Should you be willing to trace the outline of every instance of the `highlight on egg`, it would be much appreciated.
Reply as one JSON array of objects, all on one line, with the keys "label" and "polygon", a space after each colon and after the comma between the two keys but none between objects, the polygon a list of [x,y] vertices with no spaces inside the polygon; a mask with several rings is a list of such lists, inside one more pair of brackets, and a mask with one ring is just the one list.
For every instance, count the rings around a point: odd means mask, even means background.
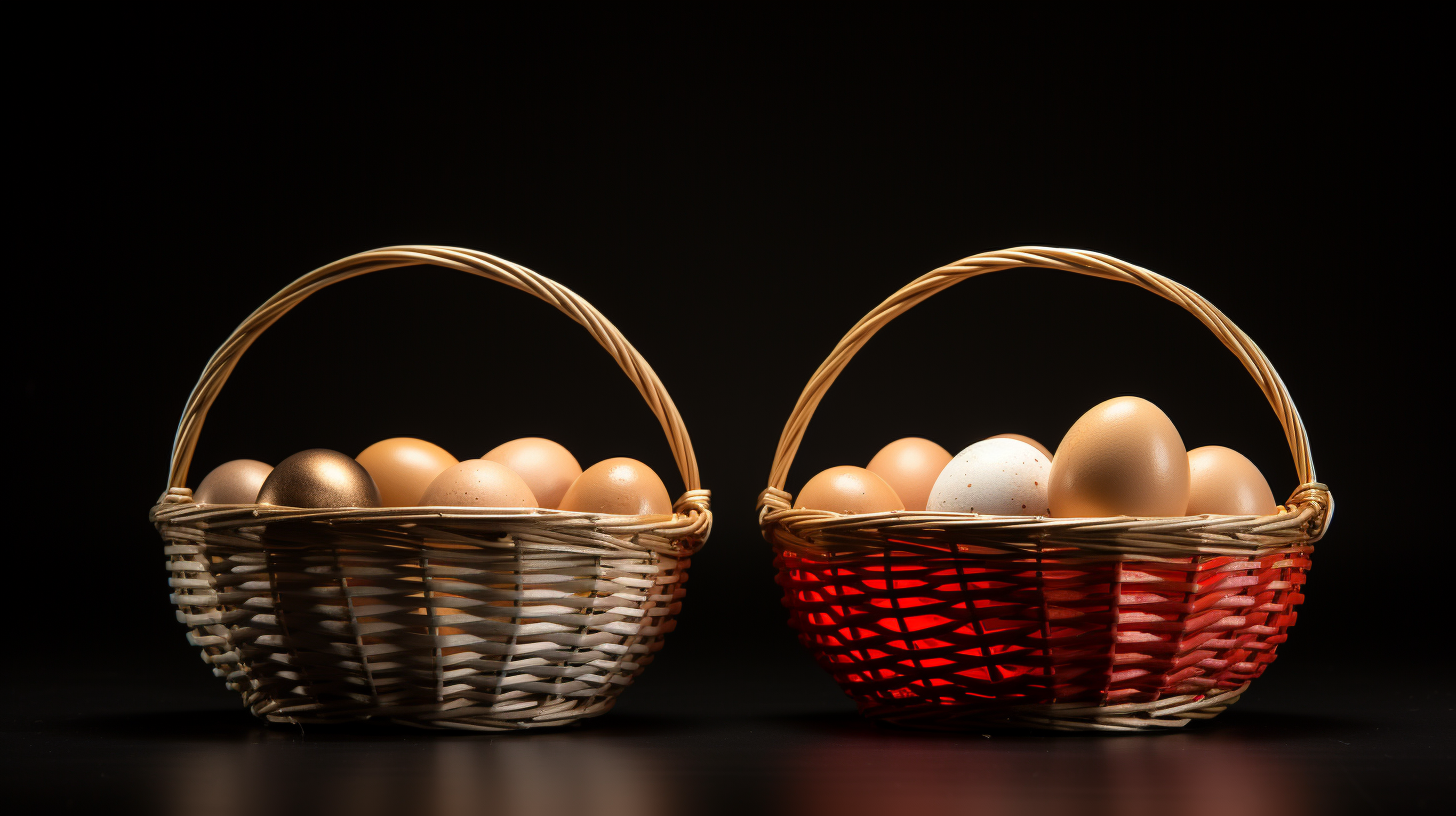
[{"label": "highlight on egg", "polygon": [[1190,496],[1186,510],[1187,515],[1215,514],[1264,516],[1278,513],[1278,508],[1273,493],[1266,479],[1253,463],[1237,451],[1222,446],[1204,446],[1188,452],[1191,483]]},{"label": "highlight on egg", "polygon": [[938,512],[960,512],[987,515],[1020,515],[1043,516],[1050,515],[1047,498],[1052,464],[1044,452],[1020,440],[1002,437],[986,439],[968,446],[949,462],[938,477],[930,493],[926,509]]},{"label": "highlight on egg", "polygon": [[350,456],[327,449],[310,449],[291,455],[273,468],[259,489],[256,503],[284,507],[313,508],[355,507],[380,507],[382,503],[378,489],[368,471]]},{"label": "highlight on egg", "polygon": [[1185,515],[1190,495],[1189,459],[1182,438],[1169,418],[1156,405],[1144,399],[1129,396],[1110,399],[1090,409],[1075,422],[1058,447],[1051,467],[1048,502],[1053,517],[1103,517],[1108,516],[1163,517]]},{"label": "highlight on egg", "polygon": [[925,510],[930,492],[941,472],[953,457],[945,448],[927,439],[916,437],[909,437],[896,440],[883,447],[871,460],[866,469],[882,478],[894,491],[907,510]]},{"label": "highlight on egg", "polygon": [[370,473],[378,488],[384,506],[397,507],[416,506],[427,487],[444,471],[459,463],[454,456],[439,446],[421,439],[406,437],[398,437],[375,442],[354,458]]},{"label": "highlight on egg", "polygon": [[567,490],[584,473],[576,458],[563,446],[551,440],[537,437],[514,439],[494,448],[480,458],[502,464],[518,474],[531,489],[541,508],[558,508]]},{"label": "highlight on egg", "polygon": [[587,469],[575,480],[562,497],[559,509],[565,511],[626,515],[666,515],[672,513],[672,502],[665,485],[655,472],[644,463],[627,457],[617,457],[598,462]]},{"label": "highlight on egg", "polygon": [[536,498],[524,480],[513,471],[497,462],[477,459],[461,462],[445,470],[428,485],[418,503],[422,506],[481,507],[504,508],[539,508]]},{"label": "highlight on egg", "polygon": [[905,510],[905,505],[892,487],[880,476],[865,468],[850,466],[839,466],[827,469],[812,477],[799,492],[794,505],[794,509],[812,509],[852,515]]},{"label": "highlight on egg", "polygon": [[217,467],[207,474],[193,493],[193,500],[200,504],[252,504],[256,502],[258,494],[264,482],[273,469],[271,465],[253,459],[241,459],[227,462]]}]

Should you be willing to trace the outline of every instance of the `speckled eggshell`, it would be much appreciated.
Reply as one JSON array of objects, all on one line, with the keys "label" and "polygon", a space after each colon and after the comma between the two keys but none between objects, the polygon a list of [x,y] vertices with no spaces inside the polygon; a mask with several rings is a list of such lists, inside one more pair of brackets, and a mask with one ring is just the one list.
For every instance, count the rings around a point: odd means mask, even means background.
[{"label": "speckled eggshell", "polygon": [[821,472],[809,480],[798,494],[794,504],[794,509],[811,509],[853,515],[905,510],[904,504],[891,486],[881,477],[865,468],[850,466],[836,466]]},{"label": "speckled eggshell", "polygon": [[1012,439],[1027,443],[1044,454],[1048,461],[1052,461],[1055,455],[1045,446],[1036,440],[1020,434],[1010,433],[1005,433],[986,437],[989,439]]},{"label": "speckled eggshell", "polygon": [[616,457],[594,464],[580,475],[562,497],[559,509],[567,511],[625,515],[664,515],[672,513],[672,502],[664,483],[648,465],[634,459],[623,457]]},{"label": "speckled eggshell", "polygon": [[1152,402],[1129,396],[1110,399],[1092,408],[1076,421],[1056,450],[1048,498],[1054,517],[1177,517],[1185,515],[1190,493],[1190,473],[1185,445],[1171,420]]},{"label": "speckled eggshell", "polygon": [[1051,464],[1043,452],[1022,441],[1006,438],[993,438],[978,442],[962,450],[943,470],[931,491],[926,509],[930,511],[974,513],[985,515],[1018,515],[1049,516],[1047,493]]},{"label": "speckled eggshell", "polygon": [[209,472],[193,493],[193,500],[200,504],[253,504],[266,478],[273,470],[272,466],[260,461],[248,459],[241,459],[227,462]]},{"label": "speckled eggshell", "polygon": [[1222,446],[1204,446],[1188,452],[1191,483],[1190,496],[1186,511],[1187,515],[1214,514],[1271,516],[1277,512],[1277,506],[1271,489],[1262,474],[1253,463],[1237,451]]},{"label": "speckled eggshell", "polygon": [[876,454],[867,466],[867,470],[881,477],[895,492],[907,510],[924,510],[932,487],[942,470],[952,459],[951,454],[935,442],[917,437],[898,439],[887,445]]},{"label": "speckled eggshell", "polygon": [[420,506],[488,507],[506,508],[539,506],[529,487],[519,475],[497,462],[476,459],[462,462],[443,471],[425,490],[419,501]]}]

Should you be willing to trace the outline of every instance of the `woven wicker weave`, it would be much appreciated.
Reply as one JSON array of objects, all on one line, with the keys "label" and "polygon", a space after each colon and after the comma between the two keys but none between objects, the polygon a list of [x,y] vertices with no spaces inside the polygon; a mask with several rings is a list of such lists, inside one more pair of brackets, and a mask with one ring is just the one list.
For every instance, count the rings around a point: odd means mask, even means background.
[{"label": "woven wicker weave", "polygon": [[[1280,378],[1255,344],[1212,305],[1184,286],[1100,253],[1023,246],[970,257],[921,276],[879,305],[842,339],[802,392],[780,439],[767,488],[758,498],[761,531],[775,549],[784,599],[801,640],[867,716],[924,728],[970,728],[1007,725],[1067,730],[1154,731],[1214,716],[1236,700],[1273,659],[1295,617],[1313,546],[1327,528],[1333,507],[1329,490],[1316,481],[1305,430]],[[821,398],[852,357],[883,325],[930,296],[971,276],[1020,267],[1050,268],[1135,284],[1178,304],[1199,318],[1241,361],[1264,392],[1284,427],[1301,484],[1278,514],[1266,517],[1206,515],[1182,518],[1041,518],[910,511],[855,515],[792,508],[792,496],[783,489],[803,433]]]},{"label": "woven wicker weave", "polygon": [[[277,722],[331,722],[381,717],[416,726],[484,730],[506,730],[558,725],[605,713],[661,647],[680,607],[690,557],[705,543],[711,527],[708,490],[701,490],[693,448],[678,411],[650,366],[603,316],[571,291],[529,270],[483,253],[446,247],[402,246],[365,252],[323,267],[295,281],[247,318],[212,357],[188,401],[175,441],[168,489],[150,513],[166,545],[176,613],[204,658],[256,715]],[[512,286],[550,303],[580,324],[616,359],[661,422],[686,487],[671,516],[615,516],[533,509],[444,508],[295,509],[248,505],[197,505],[185,487],[188,467],[205,414],[238,360],[258,335],[309,295],[331,284],[372,271],[423,264],[457,269]]]}]

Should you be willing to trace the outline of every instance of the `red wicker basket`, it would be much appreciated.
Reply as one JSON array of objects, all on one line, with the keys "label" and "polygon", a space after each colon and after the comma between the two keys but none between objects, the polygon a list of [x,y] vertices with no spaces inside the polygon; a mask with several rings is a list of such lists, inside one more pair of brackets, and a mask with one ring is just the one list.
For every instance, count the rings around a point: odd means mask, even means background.
[{"label": "red wicker basket", "polygon": [[[922,276],[879,305],[844,337],[805,388],[783,432],[758,512],[764,537],[773,545],[791,624],[819,662],[868,717],[927,728],[1035,727],[1062,730],[1157,731],[1218,715],[1265,671],[1294,621],[1315,541],[1323,535],[1334,509],[1328,488],[1316,481],[1305,430],[1282,382],[1254,343],[1201,296],[1151,272],[1097,253],[1032,246],[970,257]],[[906,511],[852,516],[792,507],[792,496],[782,489],[802,435],[824,393],[858,349],[886,323],[929,296],[972,276],[1019,267],[1051,268],[1136,284],[1186,308],[1236,353],[1265,393],[1283,425],[1302,485],[1275,515],[1072,519]]]}]

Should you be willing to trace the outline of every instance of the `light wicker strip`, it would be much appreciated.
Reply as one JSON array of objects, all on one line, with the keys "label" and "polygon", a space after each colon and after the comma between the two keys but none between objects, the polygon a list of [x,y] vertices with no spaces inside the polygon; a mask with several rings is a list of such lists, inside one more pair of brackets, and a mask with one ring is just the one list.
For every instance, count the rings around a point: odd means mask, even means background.
[{"label": "light wicker strip", "polygon": [[[209,665],[256,715],[274,722],[329,722],[381,718],[419,727],[495,731],[560,725],[607,712],[623,689],[653,660],[680,609],[690,558],[706,541],[712,527],[708,491],[701,489],[691,441],[677,409],[651,367],[603,316],[571,291],[518,265],[478,252],[448,247],[404,246],[361,253],[302,276],[248,317],[212,357],[188,400],[175,440],[168,489],[149,514],[164,540],[177,616]],[[300,509],[252,505],[198,506],[184,482],[206,412],[239,359],[260,333],[305,298],[326,286],[367,272],[420,264],[444,266],[495,280],[542,298],[583,326],[618,362],[661,422],[686,488],[669,515],[617,516],[535,509],[429,507]]]},{"label": "light wicker strip", "polygon": [[[848,332],[810,379],[784,428],[758,509],[762,534],[775,548],[791,616],[803,640],[868,715],[925,727],[980,727],[991,721],[1049,728],[1158,729],[1212,716],[1235,700],[1268,663],[1291,623],[1312,544],[1323,536],[1333,512],[1333,498],[1316,478],[1305,428],[1280,378],[1257,345],[1212,305],[1191,290],[1149,271],[1098,253],[1042,247],[1022,247],[972,256],[921,276],[880,304]],[[792,507],[785,480],[809,421],[826,391],[861,347],[886,324],[930,296],[976,275],[1022,267],[1057,269],[1137,285],[1179,305],[1197,317],[1237,356],[1262,390],[1283,426],[1301,484],[1276,514],[1264,517],[1207,515],[1177,518],[1051,518],[917,511],[848,515]],[[1128,644],[1153,640],[1159,655],[1139,655]],[[1255,608],[1250,624],[1234,612]],[[897,572],[915,576],[908,590]],[[1214,634],[1237,624],[1233,636]],[[1126,582],[1142,582],[1133,595]]]}]

